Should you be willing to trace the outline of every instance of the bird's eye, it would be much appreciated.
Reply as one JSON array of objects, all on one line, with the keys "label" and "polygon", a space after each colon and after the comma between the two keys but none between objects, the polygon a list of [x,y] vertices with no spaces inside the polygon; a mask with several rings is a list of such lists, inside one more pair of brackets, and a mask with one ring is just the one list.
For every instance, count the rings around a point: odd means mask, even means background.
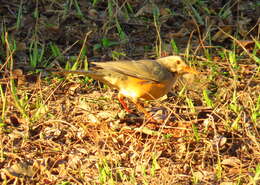
[{"label": "bird's eye", "polygon": [[177,65],[178,65],[182,62],[179,60],[176,61]]}]

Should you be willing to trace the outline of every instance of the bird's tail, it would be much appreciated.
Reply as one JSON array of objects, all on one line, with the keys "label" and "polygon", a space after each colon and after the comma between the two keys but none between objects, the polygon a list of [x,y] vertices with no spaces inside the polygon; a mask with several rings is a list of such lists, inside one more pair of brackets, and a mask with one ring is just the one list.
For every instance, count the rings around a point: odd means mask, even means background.
[{"label": "bird's tail", "polygon": [[50,72],[54,74],[63,75],[74,74],[86,76],[90,77],[97,80],[102,80],[103,74],[101,73],[96,72],[98,71],[84,70],[68,70],[60,69],[49,68],[45,69],[41,69],[46,72]]},{"label": "bird's tail", "polygon": [[59,69],[47,68],[49,69],[44,69],[44,71],[49,72],[56,74],[72,74],[85,75],[87,76],[94,73],[92,71],[80,70],[69,70]]}]

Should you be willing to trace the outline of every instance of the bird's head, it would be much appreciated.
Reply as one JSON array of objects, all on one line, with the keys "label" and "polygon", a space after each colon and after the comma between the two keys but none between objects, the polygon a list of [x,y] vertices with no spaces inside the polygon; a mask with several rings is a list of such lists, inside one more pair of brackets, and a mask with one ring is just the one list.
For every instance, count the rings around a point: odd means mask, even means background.
[{"label": "bird's head", "polygon": [[161,58],[160,58],[156,60],[156,61],[167,68],[172,72],[177,72],[179,74],[190,73],[194,74],[198,74],[198,72],[194,69],[189,66],[184,62],[180,56],[169,56]]}]

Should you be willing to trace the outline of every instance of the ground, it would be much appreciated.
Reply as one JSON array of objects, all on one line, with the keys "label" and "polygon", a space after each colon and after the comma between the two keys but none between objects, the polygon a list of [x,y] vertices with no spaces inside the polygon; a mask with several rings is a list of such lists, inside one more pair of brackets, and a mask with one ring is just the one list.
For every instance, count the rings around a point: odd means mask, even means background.
[{"label": "ground", "polygon": [[[260,82],[259,67],[260,61],[259,24],[260,6],[258,1],[167,1],[156,0],[143,2],[134,0],[50,1],[7,1],[3,0],[0,6],[1,35],[0,48],[0,95],[1,114],[0,125],[0,184],[219,184],[223,185],[244,184],[258,185],[260,178]],[[192,81],[188,75],[176,84],[168,95],[159,100],[144,102],[145,109],[154,115],[155,121],[147,120],[142,113],[138,111],[132,102],[128,100],[127,104],[133,113],[126,112],[117,99],[117,92],[103,84],[88,77],[73,75],[60,75],[47,72],[41,69],[55,68],[76,69],[89,67],[93,61],[152,59],[169,55],[180,55],[191,66],[200,72]]]}]

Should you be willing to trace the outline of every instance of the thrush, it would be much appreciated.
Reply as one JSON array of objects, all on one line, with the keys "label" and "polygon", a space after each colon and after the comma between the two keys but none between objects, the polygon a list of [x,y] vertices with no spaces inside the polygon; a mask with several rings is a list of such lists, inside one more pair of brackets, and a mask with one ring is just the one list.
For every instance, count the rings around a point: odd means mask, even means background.
[{"label": "thrush", "polygon": [[90,77],[118,90],[118,98],[120,102],[127,112],[131,112],[124,101],[124,97],[128,98],[136,105],[138,110],[141,111],[147,115],[148,113],[140,103],[140,100],[154,100],[159,98],[163,96],[168,93],[176,82],[179,77],[186,73],[198,74],[198,72],[189,66],[183,61],[181,57],[177,56],[169,56],[153,60],[131,60],[133,61],[125,60],[118,61],[98,62],[92,62],[90,67],[88,71],[84,70],[60,70],[55,72],[62,73],[71,73],[89,76]]}]

